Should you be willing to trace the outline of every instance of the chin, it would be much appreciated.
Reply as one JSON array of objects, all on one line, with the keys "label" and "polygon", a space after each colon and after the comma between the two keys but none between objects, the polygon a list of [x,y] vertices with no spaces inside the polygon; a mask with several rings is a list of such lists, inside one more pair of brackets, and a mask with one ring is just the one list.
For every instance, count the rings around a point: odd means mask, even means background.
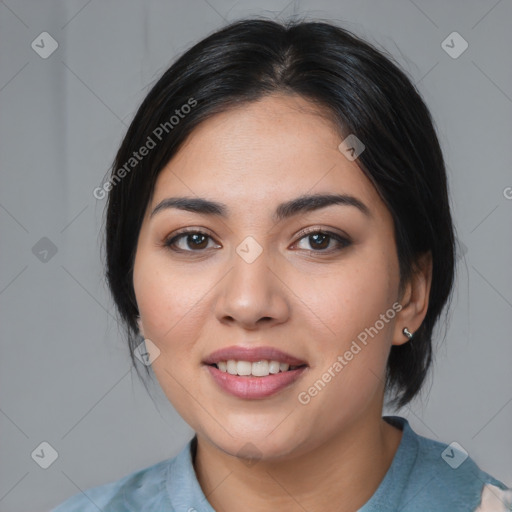
[{"label": "chin", "polygon": [[259,460],[274,460],[286,457],[297,451],[298,447],[303,445],[305,440],[299,437],[296,426],[291,422],[286,429],[280,424],[282,418],[275,422],[275,426],[270,427],[268,421],[263,425],[254,422],[250,425],[233,425],[225,430],[220,427],[214,431],[210,429],[202,434],[208,441],[226,454],[240,458],[254,461]]}]

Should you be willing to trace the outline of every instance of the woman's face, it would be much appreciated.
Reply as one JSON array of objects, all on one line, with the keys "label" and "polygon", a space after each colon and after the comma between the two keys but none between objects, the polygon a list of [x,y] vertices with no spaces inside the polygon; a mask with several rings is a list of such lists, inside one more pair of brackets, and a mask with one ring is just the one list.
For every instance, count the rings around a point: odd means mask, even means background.
[{"label": "woman's face", "polygon": [[[174,407],[198,434],[223,451],[233,455],[252,449],[261,457],[270,458],[302,453],[355,426],[380,419],[387,357],[392,343],[399,344],[406,340],[396,316],[399,306],[399,270],[391,215],[364,173],[338,149],[341,139],[329,122],[313,111],[313,105],[300,97],[273,96],[212,117],[200,125],[160,174],[140,231],[134,269],[134,285],[142,334],[160,350],[152,366],[161,387]],[[350,195],[365,206],[366,212],[351,204],[332,204],[314,209],[308,200],[287,208],[279,205],[310,195]],[[223,214],[185,210],[165,201],[170,198],[202,199],[222,204]],[[296,359],[287,363],[300,368],[276,373],[286,355]],[[217,355],[213,352],[234,347],[240,351]],[[198,233],[178,236],[183,228]],[[254,371],[255,376],[239,375]],[[219,363],[219,369],[206,363]]]}]

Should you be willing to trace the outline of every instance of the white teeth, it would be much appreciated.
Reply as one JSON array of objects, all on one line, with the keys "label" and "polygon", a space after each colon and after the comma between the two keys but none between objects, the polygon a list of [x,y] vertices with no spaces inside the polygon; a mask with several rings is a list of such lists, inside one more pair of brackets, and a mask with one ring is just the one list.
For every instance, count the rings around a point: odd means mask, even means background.
[{"label": "white teeth", "polygon": [[247,361],[239,361],[236,363],[237,367],[237,374],[243,376],[250,375],[252,370],[252,363]]},{"label": "white teeth", "polygon": [[278,361],[270,361],[269,366],[269,373],[271,374],[275,374],[279,373],[280,367],[280,365]]},{"label": "white teeth", "polygon": [[[251,376],[249,375],[260,377],[267,376],[271,374],[288,371],[291,366],[287,363],[281,363],[275,360],[268,361],[266,360],[261,360],[256,362],[229,360],[225,361],[219,361],[217,364],[218,369],[223,372],[226,372],[232,375],[247,376]],[[297,367],[292,367],[290,369],[295,369]]]},{"label": "white teeth", "polygon": [[232,360],[228,360],[227,363],[227,372],[233,375],[236,375],[237,373],[237,365],[236,361]]},{"label": "white teeth", "polygon": [[257,376],[265,376],[269,375],[269,365],[268,361],[262,360],[263,361],[253,362],[252,364],[251,371],[252,375]]}]

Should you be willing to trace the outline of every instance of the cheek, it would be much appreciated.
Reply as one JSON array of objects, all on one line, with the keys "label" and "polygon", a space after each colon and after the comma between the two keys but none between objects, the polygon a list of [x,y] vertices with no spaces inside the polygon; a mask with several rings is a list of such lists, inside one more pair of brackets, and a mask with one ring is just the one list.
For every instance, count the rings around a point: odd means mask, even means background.
[{"label": "cheek", "polygon": [[312,327],[318,328],[324,339],[333,341],[339,340],[342,344],[355,338],[360,332],[374,324],[391,306],[394,300],[396,284],[393,275],[392,266],[388,260],[369,255],[367,256],[359,255],[350,260],[331,267],[323,273],[314,275],[310,273],[298,273],[293,280],[294,284],[293,291],[305,307],[301,306]]},{"label": "cheek", "polygon": [[210,286],[204,279],[178,269],[175,264],[172,268],[164,255],[142,249],[137,254],[134,269],[134,288],[139,311],[143,324],[145,337],[150,339],[160,349],[160,355],[152,362],[152,369],[164,393],[185,421],[194,424],[196,412],[191,406],[189,390],[195,389],[197,359],[195,356],[198,351],[196,341],[201,338],[201,326],[205,321],[204,295]]},{"label": "cheek", "polygon": [[297,279],[294,290],[307,306],[303,309],[308,325],[304,326],[307,332],[318,332],[312,337],[315,341],[318,356],[314,370],[307,383],[314,395],[317,391],[324,396],[315,402],[319,406],[325,402],[336,404],[343,403],[343,410],[333,410],[332,414],[340,417],[360,409],[370,402],[384,383],[387,358],[391,345],[395,313],[391,306],[395,300],[396,277],[393,259],[379,251],[369,250],[332,270],[321,276],[304,275]]},{"label": "cheek", "polygon": [[193,343],[200,325],[199,318],[202,314],[202,300],[206,292],[210,288],[209,281],[197,275],[193,276],[189,273],[180,271],[176,266],[171,267],[164,254],[140,251],[137,255],[134,268],[134,289],[140,315],[143,323],[145,336],[155,342],[162,352],[171,351],[176,355],[185,350]]}]

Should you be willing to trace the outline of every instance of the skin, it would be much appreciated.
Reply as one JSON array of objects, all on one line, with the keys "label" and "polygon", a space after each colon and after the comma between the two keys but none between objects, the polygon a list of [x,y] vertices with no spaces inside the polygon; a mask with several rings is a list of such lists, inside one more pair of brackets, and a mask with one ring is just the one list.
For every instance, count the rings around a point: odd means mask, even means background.
[{"label": "skin", "polygon": [[[262,510],[354,511],[368,501],[386,474],[401,440],[401,431],[381,419],[386,362],[391,346],[409,342],[402,329],[417,330],[426,316],[431,279],[431,259],[426,255],[419,263],[419,269],[399,296],[399,270],[391,215],[366,175],[337,149],[342,139],[336,129],[311,103],[297,96],[274,95],[212,117],[197,127],[177,154],[160,173],[140,231],[134,267],[134,288],[139,309],[141,334],[155,344],[161,352],[151,366],[167,398],[198,435],[198,448],[194,466],[200,484],[211,505],[218,511]],[[268,398],[254,401],[228,395],[216,385],[201,361],[213,351],[231,345],[274,346],[308,362],[308,369],[297,382]],[[270,217],[278,204],[306,193],[349,193],[365,203],[373,216],[369,219],[353,206],[337,205],[298,215],[275,224]],[[372,326],[397,300],[403,307],[306,406],[298,402],[297,395],[318,380],[366,327]],[[151,217],[150,212],[164,197],[197,196],[225,203],[231,213],[226,219],[168,208]],[[209,235],[198,250],[189,236],[178,241],[179,253],[163,245],[170,235],[189,226]],[[350,237],[351,244],[343,248],[331,237],[319,248],[301,231],[308,226]],[[236,247],[249,235],[261,245],[262,254],[250,265],[236,253]],[[254,461],[236,455],[250,442],[259,454]]]}]

